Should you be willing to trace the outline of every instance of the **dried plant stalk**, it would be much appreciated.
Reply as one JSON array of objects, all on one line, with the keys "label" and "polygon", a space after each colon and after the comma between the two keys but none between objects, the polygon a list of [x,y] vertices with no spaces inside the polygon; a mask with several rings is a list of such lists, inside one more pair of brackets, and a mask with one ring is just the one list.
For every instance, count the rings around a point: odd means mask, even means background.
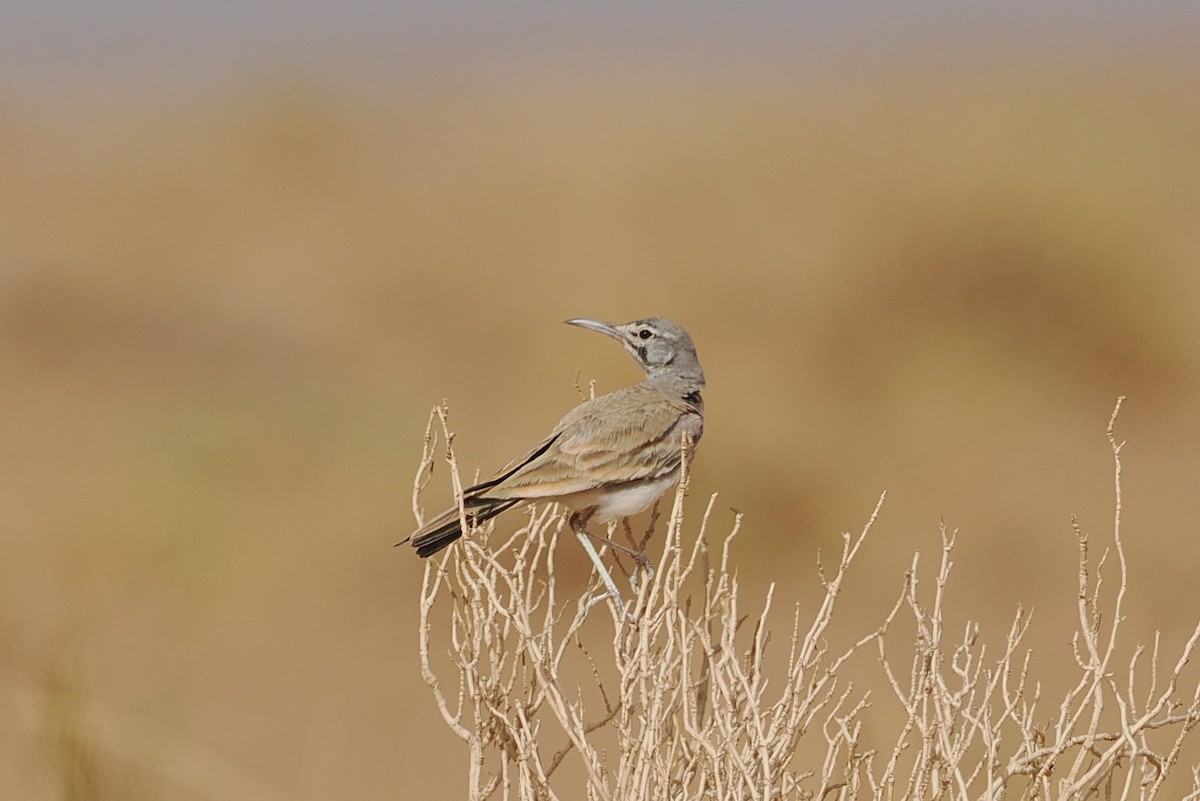
[{"label": "dried plant stalk", "polygon": [[[1115,665],[1128,579],[1121,527],[1121,447],[1113,436],[1120,401],[1107,429],[1115,466],[1114,546],[1120,586],[1111,602],[1101,592],[1101,570],[1089,562],[1088,538],[1076,524],[1080,555],[1076,657],[1079,678],[1050,714],[1042,713],[1042,687],[1030,677],[1032,654],[1021,647],[1031,619],[1019,608],[999,647],[990,654],[979,625],[969,622],[958,637],[943,628],[955,533],[941,529],[941,556],[931,593],[922,592],[916,554],[896,602],[877,628],[838,652],[827,645],[843,583],[883,504],[882,497],[859,535],[847,534],[835,569],[817,568],[825,594],[809,618],[794,610],[788,653],[769,660],[774,584],[757,603],[743,599],[729,549],[742,524],[738,513],[721,541],[720,560],[710,567],[708,542],[717,496],[710,498],[694,534],[685,534],[686,473],[674,498],[653,579],[639,583],[628,616],[602,601],[596,581],[584,591],[559,587],[554,558],[564,520],[553,506],[529,507],[524,525],[504,538],[490,524],[426,567],[421,597],[420,654],[424,675],[446,724],[468,747],[467,786],[470,799],[888,799],[1152,799],[1159,795],[1200,718],[1200,687],[1183,687],[1183,672],[1200,638],[1199,625],[1171,665],[1156,634],[1152,649],[1137,648],[1122,674]],[[444,409],[434,410],[414,491],[414,510],[429,473],[439,428],[456,492],[461,488]],[[884,703],[855,688],[881,677],[902,714],[875,715]],[[906,671],[890,654],[901,624],[914,630],[901,644],[914,652]],[[1189,798],[1200,799],[1200,773],[1189,763]],[[449,653],[435,656],[431,645],[435,621]],[[901,721],[890,736],[879,721]]]}]

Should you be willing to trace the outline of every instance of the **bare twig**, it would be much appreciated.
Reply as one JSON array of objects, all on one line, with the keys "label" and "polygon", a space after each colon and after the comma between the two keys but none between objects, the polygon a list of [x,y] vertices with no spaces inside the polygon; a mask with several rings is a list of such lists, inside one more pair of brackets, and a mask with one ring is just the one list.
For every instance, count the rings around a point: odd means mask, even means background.
[{"label": "bare twig", "polygon": [[[816,569],[824,594],[808,616],[795,605],[786,653],[772,657],[774,585],[759,599],[747,599],[732,565],[732,546],[743,520],[736,512],[715,565],[709,563],[708,533],[718,519],[714,494],[694,528],[685,527],[686,472],[674,497],[652,576],[637,586],[630,617],[596,614],[588,598],[597,585],[563,591],[555,574],[555,546],[564,523],[553,507],[534,508],[519,529],[493,542],[491,523],[427,567],[421,593],[420,655],[423,674],[446,726],[468,746],[468,797],[514,799],[852,799],[1151,799],[1167,793],[1168,778],[1183,761],[1193,801],[1200,801],[1200,777],[1184,750],[1200,719],[1200,687],[1184,684],[1184,670],[1200,643],[1199,624],[1172,663],[1157,632],[1150,647],[1135,646],[1121,669],[1123,613],[1130,586],[1122,526],[1121,448],[1114,435],[1119,401],[1106,431],[1114,459],[1115,508],[1112,549],[1119,582],[1114,596],[1102,581],[1108,558],[1091,561],[1088,536],[1073,519],[1079,550],[1075,666],[1080,675],[1046,718],[1039,712],[1043,687],[1031,677],[1032,653],[1022,645],[1032,617],[1020,608],[995,647],[975,621],[947,631],[956,531],[940,526],[941,554],[930,589],[921,587],[919,553],[905,574],[901,590],[879,626],[838,651],[829,642],[846,577],[882,508],[882,496],[859,535],[844,534],[837,564]],[[432,414],[413,492],[416,516],[441,434],[455,491],[462,498],[444,407]],[[890,730],[877,710],[896,706],[857,688],[880,674],[902,714]],[[430,642],[435,628],[446,632],[448,654],[436,654]],[[897,638],[912,658],[893,658]],[[583,789],[566,785],[568,774],[585,783]]]}]

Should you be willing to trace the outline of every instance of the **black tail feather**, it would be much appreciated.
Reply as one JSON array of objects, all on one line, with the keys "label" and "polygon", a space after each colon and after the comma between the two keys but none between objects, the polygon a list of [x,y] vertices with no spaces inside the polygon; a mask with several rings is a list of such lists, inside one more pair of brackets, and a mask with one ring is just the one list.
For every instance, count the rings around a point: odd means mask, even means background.
[{"label": "black tail feather", "polygon": [[[445,523],[428,531],[424,531],[409,538],[410,543],[417,551],[418,556],[426,558],[444,549],[463,535],[460,518],[456,514]],[[519,503],[519,499],[488,501],[480,500],[465,510],[467,518],[471,526],[478,526]]]},{"label": "black tail feather", "polygon": [[[480,496],[505,481],[534,460],[543,455],[560,436],[562,432],[557,432],[532,451],[507,466],[502,473],[489,480],[467,488],[464,492],[464,502],[466,515],[472,526],[478,526],[519,503],[521,499],[491,499]],[[428,530],[421,529],[396,545],[411,543],[422,558],[435,554],[463,535],[457,509],[451,509],[427,523]]]}]

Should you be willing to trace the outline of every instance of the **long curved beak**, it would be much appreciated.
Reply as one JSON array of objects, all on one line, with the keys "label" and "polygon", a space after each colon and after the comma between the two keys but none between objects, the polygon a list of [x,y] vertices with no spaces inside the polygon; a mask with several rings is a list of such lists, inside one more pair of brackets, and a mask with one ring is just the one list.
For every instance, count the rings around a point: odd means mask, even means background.
[{"label": "long curved beak", "polygon": [[564,321],[566,324],[576,326],[601,333],[619,340],[624,339],[616,325],[607,322],[585,318],[575,318]]}]

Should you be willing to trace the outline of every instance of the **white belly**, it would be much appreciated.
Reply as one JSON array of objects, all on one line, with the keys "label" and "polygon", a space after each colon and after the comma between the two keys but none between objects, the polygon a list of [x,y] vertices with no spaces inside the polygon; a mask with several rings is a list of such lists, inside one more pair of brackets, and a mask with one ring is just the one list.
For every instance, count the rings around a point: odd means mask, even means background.
[{"label": "white belly", "polygon": [[636,514],[644,510],[678,482],[679,474],[677,470],[675,473],[655,480],[632,484],[624,487],[606,489],[598,500],[597,517],[604,522]]}]

